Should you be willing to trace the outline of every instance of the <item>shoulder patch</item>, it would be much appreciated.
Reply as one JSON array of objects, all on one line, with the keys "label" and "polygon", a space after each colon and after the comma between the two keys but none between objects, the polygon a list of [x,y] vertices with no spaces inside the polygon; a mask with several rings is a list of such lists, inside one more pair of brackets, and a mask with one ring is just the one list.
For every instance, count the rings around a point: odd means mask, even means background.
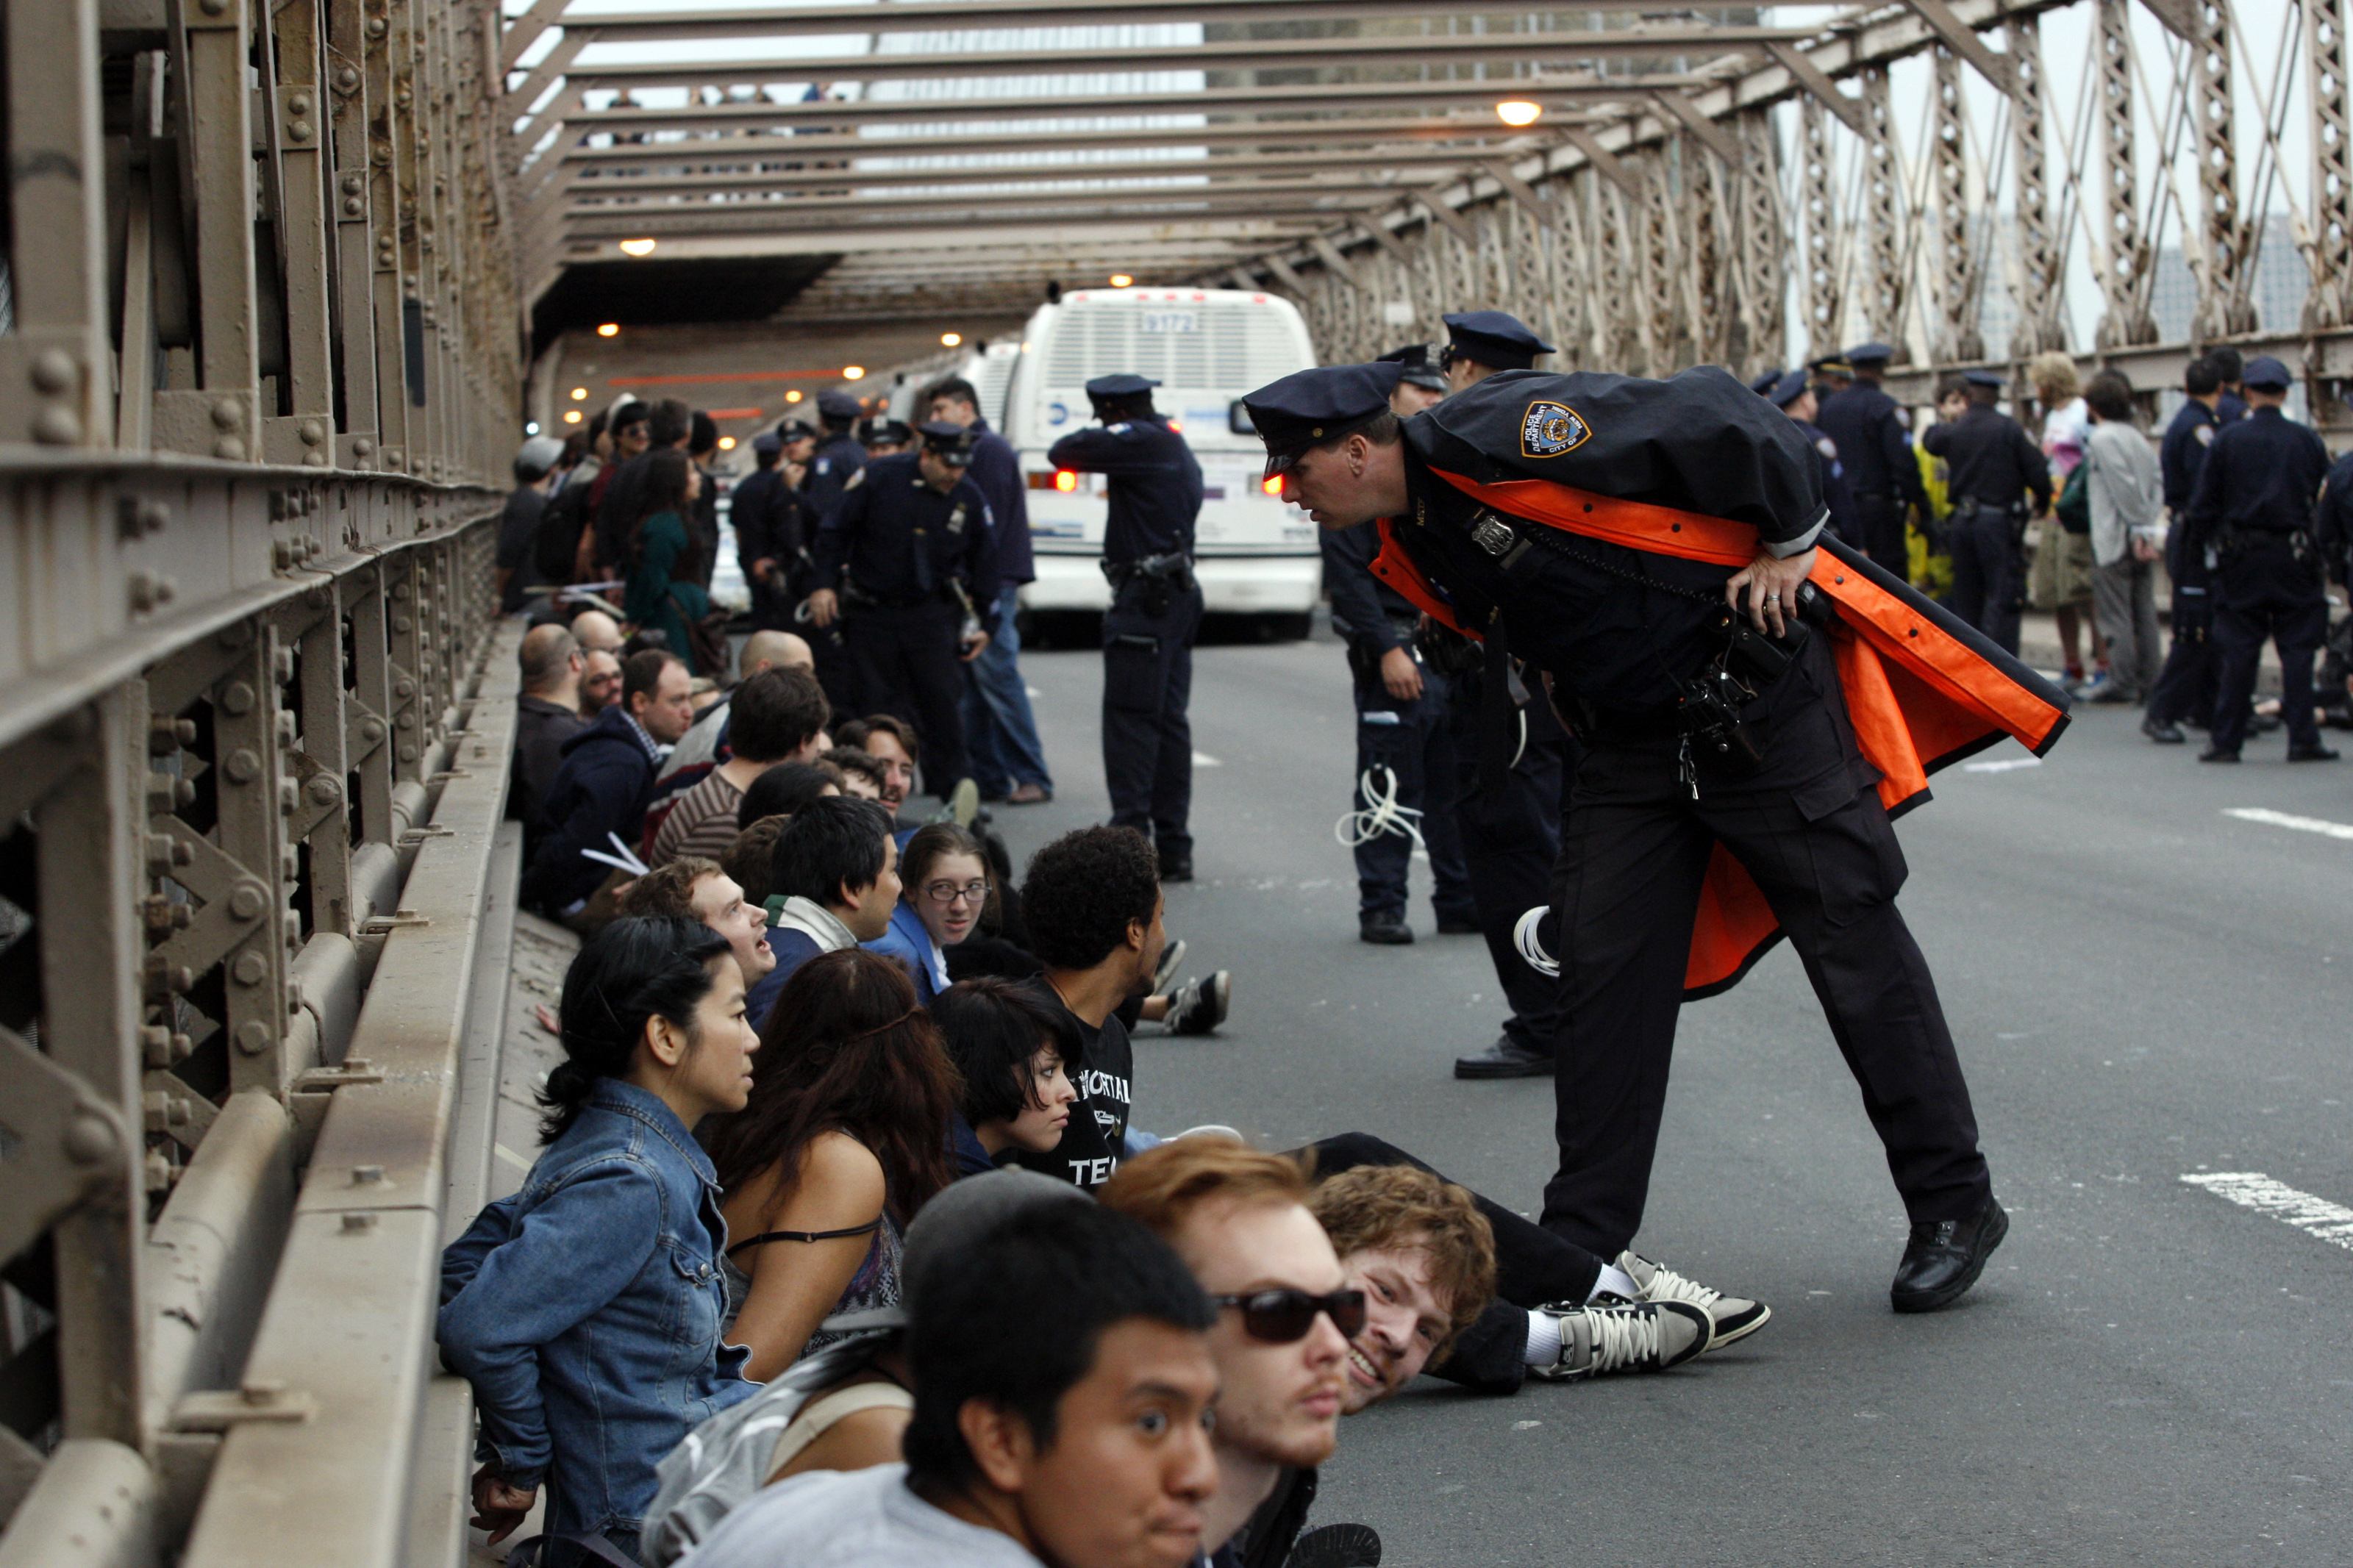
[{"label": "shoulder patch", "polygon": [[844,491],[860,488],[865,477],[866,470],[862,468],[852,472],[843,485]]},{"label": "shoulder patch", "polygon": [[1132,427],[1131,423],[1124,421],[1106,426],[1107,433],[1113,435],[1125,435]]},{"label": "shoulder patch", "polygon": [[2193,437],[2201,446],[2211,446],[2214,438],[2216,426],[2211,424],[2201,423],[2194,427]]},{"label": "shoulder patch", "polygon": [[1911,426],[1911,414],[1909,409],[1900,404],[1892,405],[1890,412],[1892,417],[1898,427],[1908,432]]},{"label": "shoulder patch", "polygon": [[812,472],[821,475],[830,473],[830,458],[822,456],[815,457],[812,466]]},{"label": "shoulder patch", "polygon": [[1535,459],[1560,456],[1577,447],[1591,437],[1592,429],[1581,416],[1565,404],[1548,400],[1536,400],[1528,405],[1522,417],[1521,438],[1523,456]]},{"label": "shoulder patch", "polygon": [[1818,438],[1815,444],[1817,448],[1824,458],[1835,462],[1838,458],[1838,449],[1834,441],[1826,434]]}]

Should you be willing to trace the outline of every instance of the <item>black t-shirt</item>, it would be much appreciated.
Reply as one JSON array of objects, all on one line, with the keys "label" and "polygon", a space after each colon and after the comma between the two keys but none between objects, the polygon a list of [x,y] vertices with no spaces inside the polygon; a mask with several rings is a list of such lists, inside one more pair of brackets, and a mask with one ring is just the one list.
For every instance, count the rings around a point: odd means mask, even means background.
[{"label": "black t-shirt", "polygon": [[1126,1029],[1114,1013],[1097,1029],[1071,1012],[1043,977],[1030,983],[1038,993],[1067,1016],[1082,1041],[1081,1060],[1072,1066],[1071,1076],[1080,1093],[1060,1142],[1051,1153],[1019,1152],[1019,1165],[1091,1191],[1105,1183],[1121,1162],[1130,1111],[1133,1049]]}]

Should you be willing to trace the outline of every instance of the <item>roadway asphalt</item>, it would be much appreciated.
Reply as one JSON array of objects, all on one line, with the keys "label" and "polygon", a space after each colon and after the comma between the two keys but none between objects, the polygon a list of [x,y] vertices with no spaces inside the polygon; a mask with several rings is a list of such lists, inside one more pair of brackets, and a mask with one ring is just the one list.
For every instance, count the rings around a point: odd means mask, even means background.
[{"label": "roadway asphalt", "polygon": [[[1430,1379],[1345,1426],[1315,1517],[1374,1524],[1393,1564],[1546,1563],[2231,1564],[2353,1563],[2352,1247],[2183,1181],[2198,1172],[2261,1173],[2302,1193],[2353,1205],[2353,1058],[2342,1024],[2353,994],[2353,841],[2226,814],[2244,807],[2353,825],[2353,765],[2287,767],[2277,733],[2253,741],[2240,768],[2200,766],[2191,749],[2150,747],[2129,710],[2087,709],[2044,765],[2010,745],[1937,776],[1935,799],[1898,826],[1912,873],[1902,904],[1934,968],[1970,1078],[1987,1152],[2014,1228],[1975,1292],[1946,1314],[1897,1319],[1885,1301],[1905,1226],[1874,1139],[1794,956],[1778,950],[1731,994],[1688,1009],[1641,1246],[1700,1279],[1771,1302],[1775,1321],[1749,1342],[1672,1373],[1477,1398]],[[1353,871],[1332,825],[1347,803],[1354,729],[1341,652],[1325,629],[1311,643],[1204,647],[1195,668],[1197,884],[1169,889],[1167,920],[1198,966],[1236,972],[1234,1016],[1215,1040],[1138,1037],[1135,1121],[1161,1132],[1222,1121],[1276,1148],[1352,1128],[1375,1131],[1512,1206],[1533,1210],[1551,1165],[1550,1082],[1457,1083],[1450,1058],[1494,1037],[1498,988],[1476,938],[1438,938],[1425,901],[1412,949],[1371,949],[1356,941]],[[1059,791],[1050,805],[997,813],[1018,858],[1055,833],[1106,816],[1097,740],[1100,659],[1080,651],[1025,655]]]}]

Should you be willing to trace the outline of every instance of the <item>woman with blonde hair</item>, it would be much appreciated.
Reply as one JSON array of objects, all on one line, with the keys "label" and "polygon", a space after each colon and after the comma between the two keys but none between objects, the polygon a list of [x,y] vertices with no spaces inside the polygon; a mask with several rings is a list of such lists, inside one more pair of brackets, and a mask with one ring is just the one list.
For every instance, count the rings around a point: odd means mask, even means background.
[{"label": "woman with blonde hair", "polygon": [[2060,499],[2042,525],[2029,579],[2029,601],[2035,608],[2052,610],[2064,658],[2063,685],[2072,692],[2096,689],[2096,682],[2087,684],[2081,649],[2081,626],[2091,625],[2094,664],[2105,670],[2106,650],[2092,610],[2094,557],[2083,480],[2068,485],[2087,451],[2090,420],[2073,359],[2063,351],[2046,351],[2029,360],[2027,374],[2042,413],[2041,441]]}]

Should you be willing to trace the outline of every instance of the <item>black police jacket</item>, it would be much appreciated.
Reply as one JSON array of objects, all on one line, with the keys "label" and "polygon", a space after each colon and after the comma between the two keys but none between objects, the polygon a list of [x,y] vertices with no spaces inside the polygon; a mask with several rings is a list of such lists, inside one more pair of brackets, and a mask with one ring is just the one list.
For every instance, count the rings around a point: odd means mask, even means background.
[{"label": "black police jacket", "polygon": [[2198,587],[2208,584],[2207,551],[2236,536],[2264,534],[2289,536],[2312,531],[2316,500],[2331,464],[2326,446],[2314,430],[2287,420],[2276,405],[2255,408],[2246,419],[2220,427],[2213,439],[2189,504],[2188,531],[2182,552],[2186,584]]},{"label": "black police jacket", "polygon": [[2040,510],[2049,505],[2053,492],[2047,459],[2016,421],[1989,405],[1972,405],[1958,420],[1934,426],[1924,434],[1923,444],[1931,454],[1947,459],[1948,494],[1957,507],[1965,500],[2000,510],[2016,507],[2031,490]]},{"label": "black police jacket", "polygon": [[1187,442],[1162,416],[1085,427],[1060,438],[1050,450],[1049,460],[1056,468],[1101,473],[1110,479],[1103,559],[1119,564],[1155,555],[1192,552],[1204,489],[1201,470]]},{"label": "black police jacket", "polygon": [[730,523],[735,537],[738,558],[747,580],[753,579],[754,563],[770,559],[789,574],[794,569],[800,552],[808,545],[801,523],[801,497],[786,483],[784,474],[775,467],[758,469],[735,486],[731,494]]},{"label": "black police jacket", "polygon": [[1832,531],[1852,543],[1863,545],[1862,525],[1851,473],[1839,443],[1814,423],[1796,420],[1797,426],[1813,446],[1821,463],[1820,482]]},{"label": "black police jacket", "polygon": [[1854,497],[1884,497],[1908,505],[1926,506],[1926,496],[1912,450],[1901,407],[1888,393],[1868,383],[1859,382],[1820,401],[1816,422],[1835,444]]},{"label": "black police jacket", "polygon": [[923,479],[916,453],[886,456],[867,464],[818,531],[813,588],[842,590],[845,575],[854,595],[885,605],[902,606],[924,603],[950,594],[950,583],[961,583],[985,628],[995,632],[998,582],[995,532],[987,503],[967,477],[944,495]]},{"label": "black police jacket", "polygon": [[856,475],[861,471],[867,461],[863,447],[850,434],[844,433],[828,437],[814,452],[801,487],[802,497],[810,513],[822,524],[837,508]]}]

